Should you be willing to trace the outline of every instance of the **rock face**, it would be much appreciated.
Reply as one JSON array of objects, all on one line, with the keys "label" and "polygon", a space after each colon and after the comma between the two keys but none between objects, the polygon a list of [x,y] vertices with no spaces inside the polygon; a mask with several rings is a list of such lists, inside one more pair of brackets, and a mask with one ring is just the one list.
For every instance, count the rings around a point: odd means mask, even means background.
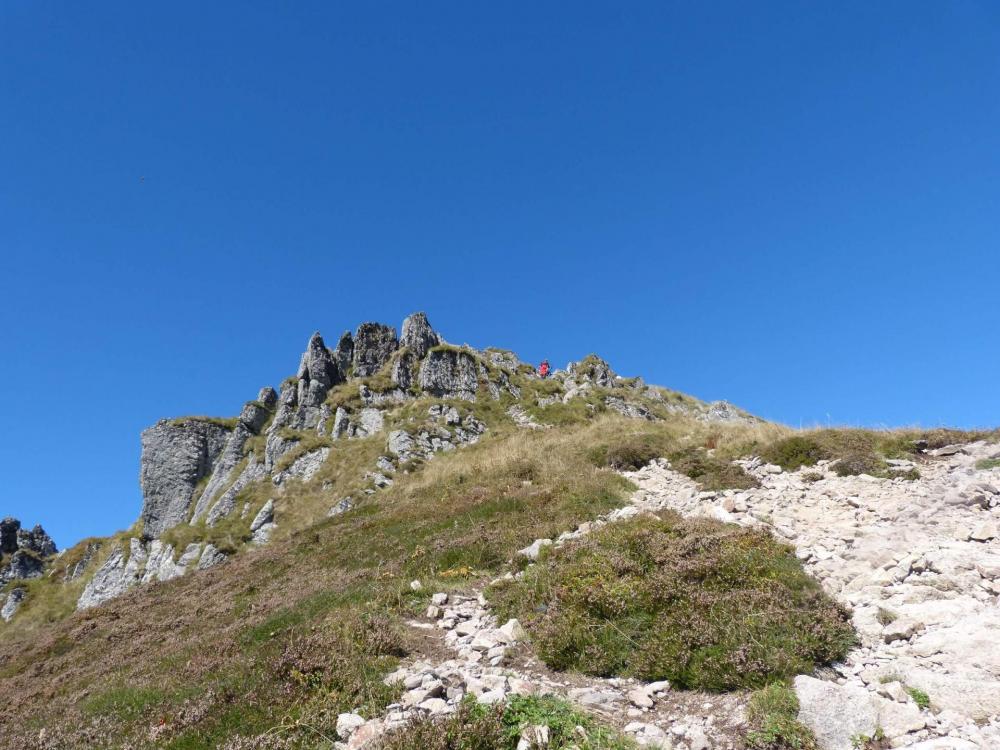
[{"label": "rock face", "polygon": [[441,343],[440,337],[431,327],[425,313],[417,312],[407,317],[402,324],[400,344],[408,349],[418,359],[422,359],[430,349]]},{"label": "rock face", "polygon": [[231,429],[215,423],[193,419],[180,422],[164,420],[143,432],[141,439],[142,446],[140,479],[144,500],[141,516],[145,538],[155,538],[168,529],[188,520],[195,488],[202,479],[210,475],[214,465],[230,437]]},{"label": "rock face", "polygon": [[470,352],[454,349],[439,349],[428,353],[421,365],[419,377],[419,387],[427,394],[440,398],[454,398],[475,401],[478,382],[478,368],[476,360]]},{"label": "rock face", "polygon": [[388,362],[398,345],[395,329],[380,323],[368,322],[360,324],[354,337],[353,354],[353,376],[358,377],[367,377],[380,371]]}]

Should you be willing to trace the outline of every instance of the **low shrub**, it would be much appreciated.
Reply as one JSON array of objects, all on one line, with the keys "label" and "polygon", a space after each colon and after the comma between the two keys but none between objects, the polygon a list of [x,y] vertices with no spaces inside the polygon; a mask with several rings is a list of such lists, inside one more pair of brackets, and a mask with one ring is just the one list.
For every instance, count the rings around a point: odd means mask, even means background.
[{"label": "low shrub", "polygon": [[793,471],[803,466],[813,466],[820,460],[829,458],[829,452],[810,436],[795,435],[772,442],[761,452],[761,457],[770,463],[780,466],[787,471]]},{"label": "low shrub", "polygon": [[866,453],[852,453],[839,459],[834,466],[834,472],[839,476],[856,476],[862,474],[878,477],[885,475],[888,467],[885,461],[877,455]]},{"label": "low shrub", "polygon": [[799,705],[795,692],[784,684],[775,683],[753,693],[747,707],[747,718],[750,729],[746,738],[746,743],[749,750],[813,750],[817,747],[815,738],[810,729],[797,720]]},{"label": "low shrub", "polygon": [[580,750],[627,750],[635,746],[615,731],[600,725],[592,718],[564,701],[553,697],[512,696],[505,705],[485,707],[470,699],[463,702],[453,716],[441,719],[427,717],[414,721],[382,738],[377,745],[379,750],[515,750],[524,728],[535,725],[547,725],[549,732],[548,750],[575,749]]},{"label": "low shrub", "polygon": [[522,580],[497,584],[489,593],[501,617],[518,617],[528,629],[540,657],[554,669],[579,671],[600,676],[632,676],[645,680],[668,679],[674,686],[718,691],[760,687],[842,658],[855,640],[848,613],[825,594],[816,581],[807,575],[791,549],[762,530],[741,528],[706,519],[684,519],[671,512],[609,525],[577,542],[552,551],[547,559],[528,569]]},{"label": "low shrub", "polygon": [[673,452],[669,456],[672,468],[699,483],[704,490],[744,489],[759,487],[759,482],[738,465],[716,458],[701,448],[692,446],[681,451]]}]

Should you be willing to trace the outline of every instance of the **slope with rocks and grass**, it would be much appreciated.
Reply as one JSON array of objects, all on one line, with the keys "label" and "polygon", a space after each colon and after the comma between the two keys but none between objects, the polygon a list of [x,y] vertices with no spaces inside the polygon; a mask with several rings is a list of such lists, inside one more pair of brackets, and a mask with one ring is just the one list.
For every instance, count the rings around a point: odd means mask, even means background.
[{"label": "slope with rocks and grass", "polygon": [[[615,373],[593,354],[544,380],[509,351],[450,345],[417,313],[400,330],[367,322],[329,348],[318,333],[311,338],[295,376],[262,391],[233,419],[194,417],[162,421],[142,434],[143,509],[133,528],[38,557],[39,576],[6,580],[6,600],[19,588],[9,622],[0,626],[0,736],[19,747],[310,748],[626,748],[637,744],[687,750],[878,745],[937,747],[936,741],[991,742],[997,711],[989,695],[994,666],[971,656],[995,612],[997,590],[990,560],[997,511],[990,476],[995,434],[834,430],[799,433],[757,419],[723,402],[710,404]],[[980,697],[963,705],[951,695],[975,683]],[[849,714],[851,734],[837,728]]]}]

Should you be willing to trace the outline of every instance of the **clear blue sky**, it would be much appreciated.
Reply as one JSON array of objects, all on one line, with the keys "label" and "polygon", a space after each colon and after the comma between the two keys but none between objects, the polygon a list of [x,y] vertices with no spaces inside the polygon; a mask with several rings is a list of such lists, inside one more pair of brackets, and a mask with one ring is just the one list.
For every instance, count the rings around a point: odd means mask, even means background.
[{"label": "clear blue sky", "polygon": [[97,2],[6,0],[0,6],[0,375],[7,394],[1,438],[0,512],[46,525],[60,544],[127,526],[138,514],[139,431],[162,417],[194,413],[231,415],[261,387],[291,374],[312,330],[332,336],[369,318],[394,323],[418,308],[452,341],[511,347],[530,360],[566,361],[596,350],[622,371],[708,399],[726,398],[760,415],[788,423],[999,425],[1000,11],[994,2],[545,3]]}]

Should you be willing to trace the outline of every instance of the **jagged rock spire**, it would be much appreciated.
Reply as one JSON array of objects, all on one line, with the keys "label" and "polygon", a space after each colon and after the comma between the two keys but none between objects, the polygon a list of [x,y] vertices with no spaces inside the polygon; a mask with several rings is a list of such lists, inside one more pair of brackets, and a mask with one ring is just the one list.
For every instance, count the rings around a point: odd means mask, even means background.
[{"label": "jagged rock spire", "polygon": [[423,359],[429,349],[441,343],[440,336],[432,329],[425,312],[415,312],[406,318],[402,323],[400,345],[406,347],[419,359]]}]

